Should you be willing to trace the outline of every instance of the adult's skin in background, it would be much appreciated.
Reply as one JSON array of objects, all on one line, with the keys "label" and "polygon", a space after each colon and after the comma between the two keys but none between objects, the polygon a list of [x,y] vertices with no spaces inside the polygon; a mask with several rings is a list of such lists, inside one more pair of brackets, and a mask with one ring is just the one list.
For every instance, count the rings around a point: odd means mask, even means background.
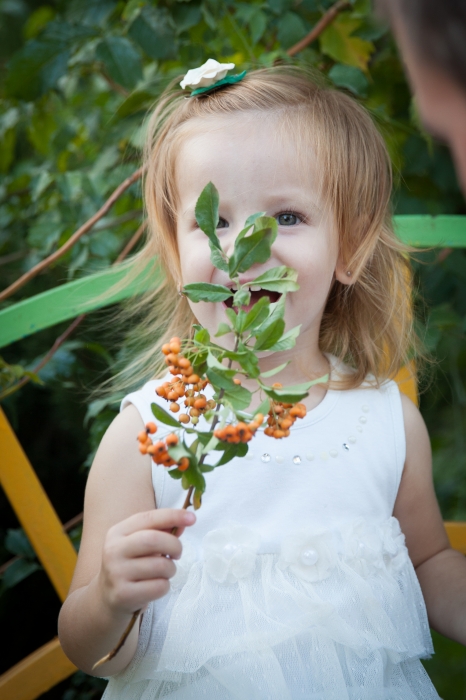
[{"label": "adult's skin in background", "polygon": [[463,191],[466,197],[466,0],[376,0],[377,9],[389,20],[400,48],[422,121],[427,131],[449,145],[455,161],[457,172]]}]

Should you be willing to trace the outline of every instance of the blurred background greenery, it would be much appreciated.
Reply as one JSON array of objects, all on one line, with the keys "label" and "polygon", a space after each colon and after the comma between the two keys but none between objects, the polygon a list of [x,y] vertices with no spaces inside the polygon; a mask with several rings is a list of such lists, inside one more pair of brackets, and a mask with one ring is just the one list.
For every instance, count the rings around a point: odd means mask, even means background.
[{"label": "blurred background greenery", "polygon": [[[0,288],[4,288],[57,248],[100,207],[115,188],[140,165],[144,117],[168,82],[211,57],[236,63],[238,70],[291,60],[286,52],[308,34],[332,5],[331,0],[255,0],[246,3],[227,0],[64,0],[46,3],[35,0],[0,0]],[[385,137],[395,166],[394,210],[400,214],[466,214],[448,150],[428,137],[420,127],[394,42],[386,27],[373,19],[370,0],[339,2],[340,11],[318,38],[292,59],[323,71],[333,85],[347,91],[368,108]],[[2,405],[63,523],[80,513],[86,476],[97,444],[116,411],[115,405],[89,399],[89,392],[110,375],[126,348],[120,348],[107,312],[98,312],[85,319],[32,381],[4,399]],[[466,252],[460,250],[420,253],[415,262],[420,331],[435,359],[422,378],[421,408],[432,438],[436,488],[445,520],[466,520],[466,343]],[[4,496],[0,492],[0,564],[17,557],[13,565],[1,569],[0,614],[2,629],[8,629],[8,643],[0,661],[0,673],[55,636],[59,601]],[[118,200],[109,213],[62,258],[3,303],[2,307],[110,265],[142,222],[141,190],[137,182]],[[32,370],[69,324],[61,324],[3,349],[0,365],[0,391],[5,395],[27,371]],[[443,700],[466,699],[466,649],[435,634],[436,655],[425,664]],[[42,696],[48,700],[99,699],[106,682],[79,673]],[[70,529],[74,544],[79,547],[80,524]]]}]

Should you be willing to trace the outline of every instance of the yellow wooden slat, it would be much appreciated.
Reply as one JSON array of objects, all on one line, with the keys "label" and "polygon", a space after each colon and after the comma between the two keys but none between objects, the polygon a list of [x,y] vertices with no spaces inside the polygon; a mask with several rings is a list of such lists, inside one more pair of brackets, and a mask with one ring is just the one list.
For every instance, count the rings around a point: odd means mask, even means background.
[{"label": "yellow wooden slat", "polygon": [[49,642],[25,658],[0,676],[0,700],[34,700],[54,686],[78,670],[65,655],[60,645],[58,637]]},{"label": "yellow wooden slat", "polygon": [[446,521],[444,524],[452,547],[466,555],[466,522],[458,522]]},{"label": "yellow wooden slat", "polygon": [[77,556],[69,538],[63,530],[61,523],[1,408],[0,409],[0,482],[9,500],[37,555],[48,575],[61,600],[65,600],[71,581]]},{"label": "yellow wooden slat", "polygon": [[409,397],[417,407],[419,404],[416,377],[413,364],[402,368],[395,377],[395,381],[398,383],[400,391]]}]

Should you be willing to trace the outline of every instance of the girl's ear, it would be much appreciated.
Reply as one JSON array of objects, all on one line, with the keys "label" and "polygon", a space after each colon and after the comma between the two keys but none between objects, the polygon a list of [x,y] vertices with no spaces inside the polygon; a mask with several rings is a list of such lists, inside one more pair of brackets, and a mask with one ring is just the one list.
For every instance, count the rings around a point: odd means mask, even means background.
[{"label": "girl's ear", "polygon": [[352,285],[355,281],[354,277],[353,272],[345,261],[339,256],[335,270],[335,276],[338,281],[343,284],[348,285]]}]

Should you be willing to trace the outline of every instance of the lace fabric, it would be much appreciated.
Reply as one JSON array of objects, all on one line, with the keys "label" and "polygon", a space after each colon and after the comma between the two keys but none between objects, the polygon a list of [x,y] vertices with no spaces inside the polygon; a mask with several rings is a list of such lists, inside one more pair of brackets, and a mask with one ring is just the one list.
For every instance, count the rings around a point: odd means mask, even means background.
[{"label": "lace fabric", "polygon": [[203,699],[228,700],[338,700],[430,700],[439,698],[419,660],[433,652],[423,597],[396,518],[372,524],[360,518],[334,530],[303,530],[286,536],[274,551],[264,551],[258,532],[234,522],[206,533],[200,548],[183,535],[183,552],[168,595],[152,603],[144,615],[137,653],[127,669],[111,680],[104,696],[105,700]]}]

